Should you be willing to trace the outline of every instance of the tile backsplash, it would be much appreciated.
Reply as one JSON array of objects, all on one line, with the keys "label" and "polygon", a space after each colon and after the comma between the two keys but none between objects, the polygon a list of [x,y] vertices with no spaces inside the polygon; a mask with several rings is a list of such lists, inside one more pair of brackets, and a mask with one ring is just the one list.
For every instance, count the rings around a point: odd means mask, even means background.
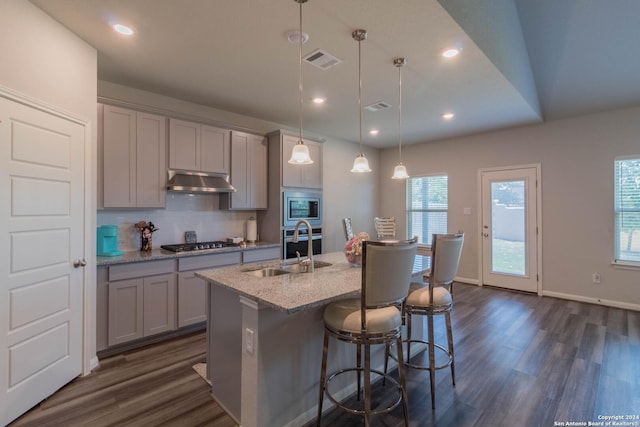
[{"label": "tile backsplash", "polygon": [[202,194],[166,193],[166,209],[107,210],[98,210],[97,215],[97,226],[114,224],[118,226],[118,249],[125,251],[134,251],[140,249],[140,236],[134,225],[140,221],[152,222],[158,229],[153,235],[153,247],[158,249],[161,245],[185,242],[185,231],[195,230],[199,241],[205,241],[224,240],[228,237],[240,236],[246,238],[246,221],[252,217],[256,217],[256,211],[231,211],[224,209],[219,209],[219,198],[228,196],[224,194]]}]

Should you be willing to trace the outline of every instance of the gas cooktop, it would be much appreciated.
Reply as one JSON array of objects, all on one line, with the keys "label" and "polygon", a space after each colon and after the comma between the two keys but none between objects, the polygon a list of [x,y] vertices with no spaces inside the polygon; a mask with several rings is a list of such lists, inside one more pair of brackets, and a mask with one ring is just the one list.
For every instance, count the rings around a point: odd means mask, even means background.
[{"label": "gas cooktop", "polygon": [[237,244],[224,242],[225,241],[214,241],[208,242],[187,243],[168,245],[161,245],[161,248],[173,252],[177,252],[196,251],[214,249],[228,247],[234,247],[238,246]]}]

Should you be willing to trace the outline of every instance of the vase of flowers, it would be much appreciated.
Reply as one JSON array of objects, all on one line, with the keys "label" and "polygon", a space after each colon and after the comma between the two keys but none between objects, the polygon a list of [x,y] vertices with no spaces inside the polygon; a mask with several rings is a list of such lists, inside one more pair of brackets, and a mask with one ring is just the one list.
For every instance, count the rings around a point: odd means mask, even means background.
[{"label": "vase of flowers", "polygon": [[362,242],[369,239],[369,235],[365,232],[360,232],[346,243],[344,250],[345,255],[348,262],[351,266],[358,267],[362,266]]}]

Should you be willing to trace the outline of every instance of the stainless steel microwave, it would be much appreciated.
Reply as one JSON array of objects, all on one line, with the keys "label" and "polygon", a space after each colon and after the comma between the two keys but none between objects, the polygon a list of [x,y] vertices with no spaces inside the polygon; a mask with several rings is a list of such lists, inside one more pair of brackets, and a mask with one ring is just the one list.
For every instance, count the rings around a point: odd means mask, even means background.
[{"label": "stainless steel microwave", "polygon": [[322,226],[322,193],[290,192],[283,192],[283,227],[294,227],[299,220],[307,220],[313,228]]}]

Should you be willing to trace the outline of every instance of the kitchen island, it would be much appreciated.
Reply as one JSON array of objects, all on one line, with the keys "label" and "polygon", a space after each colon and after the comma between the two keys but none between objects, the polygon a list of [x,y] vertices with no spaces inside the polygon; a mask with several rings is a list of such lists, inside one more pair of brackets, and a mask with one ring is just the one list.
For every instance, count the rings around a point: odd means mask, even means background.
[{"label": "kitchen island", "polygon": [[[324,307],[330,302],[360,295],[361,269],[352,267],[346,261],[343,252],[316,255],[315,260],[331,264],[317,269],[313,272],[260,277],[254,272],[263,268],[277,268],[282,262],[263,263],[200,271],[196,274],[207,282],[208,342],[207,375],[212,384],[212,396],[242,427],[267,426],[300,426],[316,417],[324,327],[323,318]],[[355,346],[330,340],[328,372],[355,365]],[[331,385],[335,397],[342,399],[355,391],[355,384],[337,380]],[[372,355],[372,366],[382,367],[384,349],[381,345]],[[416,322],[413,329],[416,335],[422,333],[422,323]],[[331,408],[328,399],[324,407]]]}]

